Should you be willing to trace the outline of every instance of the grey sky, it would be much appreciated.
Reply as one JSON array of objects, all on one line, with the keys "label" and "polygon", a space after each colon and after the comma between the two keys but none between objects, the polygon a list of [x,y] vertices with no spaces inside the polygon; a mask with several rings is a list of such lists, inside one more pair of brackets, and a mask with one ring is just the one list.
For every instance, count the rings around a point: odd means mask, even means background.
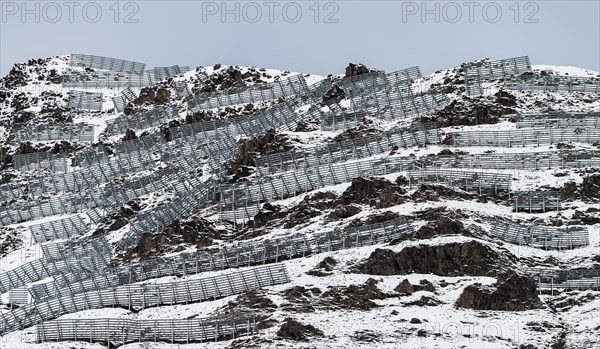
[{"label": "grey sky", "polygon": [[[216,64],[253,65],[319,74],[342,73],[348,62],[358,62],[389,71],[419,65],[424,74],[483,57],[500,58],[529,55],[533,64],[573,65],[600,71],[600,1],[421,1],[320,1],[283,1],[120,1],[116,7],[114,1],[29,1],[23,9],[21,0],[10,1],[0,0],[0,74],[5,75],[15,62],[70,53],[94,54],[143,62],[149,67],[179,64],[192,66]],[[230,11],[223,19],[223,3]],[[95,14],[100,8],[102,15]]]}]

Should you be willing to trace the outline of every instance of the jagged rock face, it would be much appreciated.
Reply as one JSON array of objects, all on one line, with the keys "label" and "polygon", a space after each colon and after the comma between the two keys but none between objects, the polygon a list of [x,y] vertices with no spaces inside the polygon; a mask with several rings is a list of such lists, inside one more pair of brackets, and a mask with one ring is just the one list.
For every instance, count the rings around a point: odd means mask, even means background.
[{"label": "jagged rock face", "polygon": [[479,283],[467,286],[456,302],[457,307],[479,310],[493,310],[518,311],[541,308],[542,304],[538,296],[534,280],[527,276],[517,274],[513,271],[509,271],[499,275],[497,283],[492,286],[484,286]]},{"label": "jagged rock face", "polygon": [[338,101],[347,97],[345,93],[339,86],[335,85],[332,88],[323,95],[322,102],[326,104],[330,101]]},{"label": "jagged rock face", "polygon": [[566,182],[560,190],[561,200],[567,201],[568,200],[572,200],[581,199],[585,201],[597,201],[600,197],[600,174],[592,174],[594,175],[585,176],[583,179],[583,183],[579,186],[574,182]]},{"label": "jagged rock face", "polygon": [[123,138],[122,139],[123,141],[127,141],[136,139],[137,137],[134,131],[135,130],[127,129]]},{"label": "jagged rock face", "polygon": [[366,204],[374,207],[383,208],[400,204],[404,202],[402,195],[406,193],[405,189],[398,185],[384,179],[366,179],[361,177],[353,180],[351,186],[341,195],[341,202],[345,204],[355,203]]},{"label": "jagged rock face", "polygon": [[460,221],[451,219],[445,216],[438,216],[436,220],[428,223],[420,228],[419,229],[416,234],[416,237],[420,239],[427,239],[435,236],[442,235],[462,235],[467,236],[471,235],[470,233],[464,226]]},{"label": "jagged rock face", "polygon": [[407,280],[409,279],[404,279],[395,289],[396,292],[409,295],[415,292],[419,291],[423,291],[434,292],[435,289],[432,283],[427,280],[421,280],[418,285],[413,285]]},{"label": "jagged rock face", "polygon": [[345,75],[346,77],[350,77],[365,74],[370,72],[374,70],[370,69],[364,65],[363,64],[359,64],[349,63],[345,70]]},{"label": "jagged rock face", "polygon": [[134,100],[133,104],[137,105],[141,105],[147,103],[157,105],[161,105],[169,102],[170,100],[171,93],[168,89],[154,86],[152,87],[146,87],[141,90],[139,97]]},{"label": "jagged rock face", "polygon": [[478,98],[462,97],[464,98],[454,100],[444,108],[436,112],[433,117],[426,117],[420,118],[424,122],[429,122],[436,121],[439,127],[462,126],[471,126],[485,124],[495,124],[499,122],[501,117],[507,115],[517,113],[512,107],[516,105],[516,98],[506,92],[500,93],[496,93],[496,98],[502,100],[502,103],[489,101],[482,97]]},{"label": "jagged rock face", "polygon": [[362,263],[356,268],[358,272],[375,275],[404,275],[412,273],[425,274],[432,273],[441,276],[487,276],[494,275],[496,271],[502,268],[504,258],[497,252],[493,250],[488,246],[476,241],[471,241],[462,243],[452,243],[440,245],[427,245],[409,246],[397,253],[389,250],[379,249],[375,250],[367,260]]}]

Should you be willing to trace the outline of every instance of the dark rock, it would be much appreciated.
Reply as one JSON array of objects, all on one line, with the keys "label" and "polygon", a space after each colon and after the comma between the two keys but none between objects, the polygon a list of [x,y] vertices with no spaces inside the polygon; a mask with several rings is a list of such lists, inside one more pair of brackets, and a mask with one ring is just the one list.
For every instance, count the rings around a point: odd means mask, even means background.
[{"label": "dark rock", "polygon": [[288,339],[296,341],[307,341],[309,337],[314,337],[312,336],[321,337],[324,335],[322,331],[315,327],[311,325],[305,325],[301,323],[296,320],[289,318],[285,318],[284,322],[280,328],[276,333],[276,335],[282,338]]},{"label": "dark rock", "polygon": [[495,275],[496,271],[513,262],[515,256],[504,257],[489,247],[477,241],[469,241],[462,243],[451,243],[440,245],[427,245],[409,246],[397,253],[389,250],[376,249],[367,260],[357,266],[356,270],[362,273],[376,275],[404,275],[412,273],[427,274],[431,273],[442,276],[460,276],[464,275],[477,276],[486,276]]},{"label": "dark rock", "polygon": [[341,100],[346,98],[345,92],[338,86],[334,85],[331,89],[324,94],[322,98],[322,103],[326,104],[330,102],[331,101],[338,102]]},{"label": "dark rock", "polygon": [[401,196],[407,192],[400,186],[385,179],[366,179],[361,177],[353,180],[350,187],[347,188],[341,196],[340,201],[345,205],[352,203],[367,204],[373,207],[382,208],[394,206],[402,203],[406,200]]},{"label": "dark rock", "polygon": [[520,275],[512,271],[508,271],[499,275],[497,283],[493,286],[484,286],[478,283],[466,287],[456,302],[457,307],[479,310],[493,310],[518,311],[542,308],[542,303],[538,297],[538,293],[536,289],[535,281],[528,276]]},{"label": "dark rock", "polygon": [[437,306],[443,303],[432,297],[425,296],[421,296],[419,299],[412,301],[404,303],[403,306],[418,306],[422,307],[427,306]]},{"label": "dark rock", "polygon": [[600,174],[595,174],[584,177],[583,182],[581,186],[581,195],[584,200],[594,201],[598,201],[600,198]]},{"label": "dark rock", "polygon": [[136,139],[137,137],[134,131],[135,130],[127,129],[123,138],[122,139],[123,141],[127,141]]},{"label": "dark rock", "polygon": [[428,280],[421,280],[419,285],[413,285],[405,278],[395,289],[396,292],[409,295],[415,292],[419,291],[423,291],[434,292],[435,288]]},{"label": "dark rock", "polygon": [[494,96],[496,97],[496,103],[506,107],[516,107],[517,105],[517,100],[515,96],[510,93],[503,90],[499,90]]},{"label": "dark rock", "polygon": [[459,235],[470,236],[472,235],[464,226],[459,220],[455,220],[451,219],[446,216],[436,216],[437,219],[429,222],[418,230],[415,237],[419,239],[427,239],[431,238],[435,236],[448,235]]},{"label": "dark rock", "polygon": [[369,72],[376,71],[372,69],[371,69],[366,66],[362,64],[359,64],[349,63],[345,70],[345,76],[348,77],[356,76],[369,73]]},{"label": "dark rock", "polygon": [[567,182],[560,190],[560,197],[562,201],[566,201],[573,200],[577,199],[578,195],[577,194],[578,189],[576,183],[574,182]]}]

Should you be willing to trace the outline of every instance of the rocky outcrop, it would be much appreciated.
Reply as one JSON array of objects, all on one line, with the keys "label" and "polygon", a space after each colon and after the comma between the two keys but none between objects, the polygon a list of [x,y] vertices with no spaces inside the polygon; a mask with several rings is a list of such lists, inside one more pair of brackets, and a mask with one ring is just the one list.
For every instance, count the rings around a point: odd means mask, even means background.
[{"label": "rocky outcrop", "polygon": [[461,243],[451,243],[439,245],[425,245],[409,246],[396,253],[386,249],[377,249],[363,262],[356,267],[355,271],[362,273],[376,275],[404,275],[412,273],[425,274],[433,274],[441,276],[490,276],[495,275],[496,271],[504,269],[507,265],[511,264],[514,257],[506,257],[487,246],[475,240]]},{"label": "rocky outcrop", "polygon": [[399,185],[391,182],[385,179],[368,179],[360,177],[353,180],[350,187],[345,190],[340,199],[342,203],[346,205],[351,203],[366,204],[378,208],[383,208],[397,205],[403,203],[405,200],[402,195],[406,193],[406,190]]},{"label": "rocky outcrop", "polygon": [[411,284],[408,279],[404,279],[395,289],[395,291],[401,294],[411,295],[413,293],[419,291],[423,291],[434,292],[435,290],[433,284],[427,280],[422,280],[416,285]]},{"label": "rocky outcrop", "polygon": [[517,274],[513,271],[508,271],[499,275],[496,284],[491,286],[485,286],[479,283],[467,286],[462,293],[456,302],[457,307],[479,310],[490,310],[519,311],[542,308],[542,304],[538,296],[534,280],[527,276]]},{"label": "rocky outcrop", "polygon": [[[516,101],[515,97],[505,92],[498,92],[495,97],[497,101],[489,101],[483,97],[477,98],[464,97],[461,99],[455,99],[442,109],[436,112],[433,117],[422,117],[421,122],[437,122],[439,127],[462,126],[469,126],[485,124],[495,124],[499,122],[502,117],[516,113],[516,110],[512,107],[516,106]],[[502,103],[498,102],[499,99]]]},{"label": "rocky outcrop", "polygon": [[298,321],[291,318],[286,318],[280,328],[276,333],[276,335],[282,338],[297,341],[308,341],[309,337],[321,337],[324,335],[322,331],[314,326],[309,324],[307,325],[303,324]]},{"label": "rocky outcrop", "polygon": [[369,73],[370,72],[375,71],[375,70],[369,68],[363,64],[358,63],[360,64],[349,63],[345,70],[345,77],[351,77]]}]

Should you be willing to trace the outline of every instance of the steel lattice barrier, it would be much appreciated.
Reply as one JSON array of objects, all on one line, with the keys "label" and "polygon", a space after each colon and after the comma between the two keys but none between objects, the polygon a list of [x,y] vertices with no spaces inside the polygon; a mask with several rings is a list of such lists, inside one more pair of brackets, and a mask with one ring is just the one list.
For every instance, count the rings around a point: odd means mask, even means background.
[{"label": "steel lattice barrier", "polygon": [[575,112],[553,111],[546,113],[537,113],[521,114],[517,115],[516,127],[519,128],[600,128],[600,112]]},{"label": "steel lattice barrier", "polygon": [[600,78],[577,77],[569,76],[554,76],[550,75],[546,76],[532,75],[524,75],[507,79],[504,80],[504,88],[509,90],[532,91],[551,91],[556,92],[560,91],[569,92],[579,92],[600,93]]},{"label": "steel lattice barrier", "polygon": [[600,269],[585,268],[563,269],[539,268],[526,268],[526,272],[536,281],[536,285],[539,290],[549,290],[553,291],[554,289],[561,290],[593,290],[600,291]]},{"label": "steel lattice barrier", "polygon": [[136,131],[159,126],[171,120],[178,118],[179,114],[174,106],[160,106],[155,108],[128,116],[120,116],[111,120],[107,120],[107,129],[108,134],[113,135],[125,132],[125,130],[130,129]]},{"label": "steel lattice barrier", "polygon": [[302,74],[292,76],[286,79],[281,79],[269,84],[263,85],[256,84],[248,87],[237,89],[228,89],[228,90],[189,96],[187,99],[189,110],[193,112],[205,109],[211,109],[233,105],[262,102],[277,99],[281,97],[301,96],[305,96],[309,94],[309,88]]},{"label": "steel lattice barrier", "polygon": [[414,93],[409,85],[404,89],[387,89],[374,92],[370,94],[360,94],[356,97],[350,99],[350,106],[349,110],[357,112],[362,111],[373,115],[373,117],[386,120],[394,120],[414,116],[433,111],[448,105],[450,101],[443,92],[432,90],[418,93]]},{"label": "steel lattice barrier", "polygon": [[141,262],[100,269],[91,277],[87,274],[63,272],[55,276],[55,280],[50,283],[33,285],[30,290],[34,299],[38,301],[63,295],[115,287],[166,276],[195,274],[210,271],[271,263],[318,253],[386,243],[396,239],[414,234],[414,229],[404,216],[397,219],[374,224],[311,234],[297,233],[286,237],[236,243],[231,246],[201,250],[190,254],[186,253],[170,257],[155,258]]},{"label": "steel lattice barrier", "polygon": [[571,249],[589,246],[589,232],[587,227],[558,227],[518,224],[507,220],[497,219],[491,228],[490,233],[494,237],[504,241],[519,245],[525,245],[545,249]]},{"label": "steel lattice barrier", "polygon": [[335,84],[341,87],[344,92],[351,98],[364,94],[370,94],[383,89],[387,89],[391,87],[402,88],[409,86],[413,80],[423,77],[422,76],[419,66],[404,69],[394,72],[388,73],[377,71],[344,78]]},{"label": "steel lattice barrier", "polygon": [[61,173],[67,172],[69,165],[67,156],[64,154],[57,154],[46,152],[35,152],[37,153],[15,154],[14,158],[15,169],[19,171],[28,171],[46,168],[51,170],[52,172]]},{"label": "steel lattice barrier", "polygon": [[80,215],[74,215],[76,216],[31,225],[28,227],[33,239],[37,243],[41,243],[52,240],[69,238],[83,234],[90,229],[89,225],[85,223]]},{"label": "steel lattice barrier", "polygon": [[454,147],[477,146],[499,147],[536,146],[547,144],[554,144],[564,142],[569,142],[594,143],[600,141],[600,129],[575,127],[577,128],[570,128],[550,129],[546,128],[487,131],[467,131],[451,132]]},{"label": "steel lattice barrier", "polygon": [[63,315],[91,309],[98,309],[108,307],[124,307],[139,310],[151,307],[164,305],[185,304],[192,302],[200,302],[229,296],[270,286],[288,283],[289,279],[285,266],[279,264],[270,266],[263,266],[241,271],[200,279],[179,281],[161,284],[148,284],[126,285],[110,289],[96,290],[67,295],[37,303],[33,303],[5,313],[0,313],[0,335],[29,327],[44,321],[51,320]]},{"label": "steel lattice barrier", "polygon": [[409,187],[417,183],[435,183],[444,184],[450,187],[456,187],[471,192],[479,192],[480,195],[485,190],[492,189],[494,193],[503,192],[510,192],[510,186],[513,175],[476,171],[461,171],[445,169],[430,169],[432,170],[409,171],[407,175],[409,182]]},{"label": "steel lattice barrier", "polygon": [[125,72],[139,74],[143,74],[146,65],[143,63],[136,62],[106,57],[83,54],[71,54],[70,56],[69,65],[77,67],[85,67],[97,69],[108,70],[118,72]]},{"label": "steel lattice barrier", "polygon": [[436,123],[427,123],[381,132],[376,134],[359,137],[340,142],[336,142],[314,147],[256,157],[254,161],[260,175],[264,175],[296,169],[303,167],[311,167],[331,163],[345,162],[351,160],[356,160],[387,152],[399,147],[409,147],[441,143]]},{"label": "steel lattice barrier", "polygon": [[103,98],[103,94],[101,93],[72,90],[68,92],[69,96],[67,106],[67,108],[74,109],[101,111],[102,109]]},{"label": "steel lattice barrier", "polygon": [[304,168],[286,172],[278,173],[274,175],[236,184],[221,186],[219,189],[221,193],[220,218],[229,220],[232,215],[237,216],[236,210],[241,209],[242,211],[234,221],[246,221],[254,217],[246,215],[246,208],[257,205],[261,202],[277,198],[281,199],[328,186],[348,182],[360,177],[368,177],[385,175],[409,169],[413,164],[413,160],[406,158],[384,158],[382,159],[371,159],[335,164],[327,164],[319,166]]},{"label": "steel lattice barrier", "polygon": [[120,345],[137,342],[165,342],[186,344],[235,338],[256,333],[256,319],[254,314],[233,314],[224,316],[188,319],[170,319],[136,320],[113,318],[115,319],[94,319],[56,320],[44,322],[37,325],[36,338],[38,342],[79,341],[109,343],[113,345]]},{"label": "steel lattice barrier", "polygon": [[76,258],[84,258],[88,255],[96,255],[107,261],[111,259],[112,251],[108,242],[104,236],[97,237],[89,237],[73,240],[68,240],[63,242],[51,243],[41,245],[42,253],[46,261],[55,261],[66,260]]},{"label": "steel lattice barrier", "polygon": [[125,108],[128,103],[134,101],[137,97],[137,95],[130,89],[132,88],[127,87],[117,96],[112,98],[113,103],[115,108],[117,112],[123,112]]},{"label": "steel lattice barrier", "polygon": [[484,95],[484,89],[482,83],[494,80],[510,78],[512,76],[531,73],[531,64],[528,56],[521,56],[523,57],[518,57],[492,61],[486,60],[487,61],[466,63],[462,65],[465,72],[465,83],[468,96],[480,95]]},{"label": "steel lattice barrier", "polygon": [[77,124],[41,124],[18,128],[14,128],[13,131],[16,141],[21,143],[29,141],[42,141],[63,140],[79,142],[94,142],[95,126],[89,124],[79,123]]},{"label": "steel lattice barrier", "polygon": [[560,204],[560,193],[557,191],[518,191],[513,193],[513,208],[515,212],[527,212],[532,213],[534,212],[559,211],[561,207]]}]

